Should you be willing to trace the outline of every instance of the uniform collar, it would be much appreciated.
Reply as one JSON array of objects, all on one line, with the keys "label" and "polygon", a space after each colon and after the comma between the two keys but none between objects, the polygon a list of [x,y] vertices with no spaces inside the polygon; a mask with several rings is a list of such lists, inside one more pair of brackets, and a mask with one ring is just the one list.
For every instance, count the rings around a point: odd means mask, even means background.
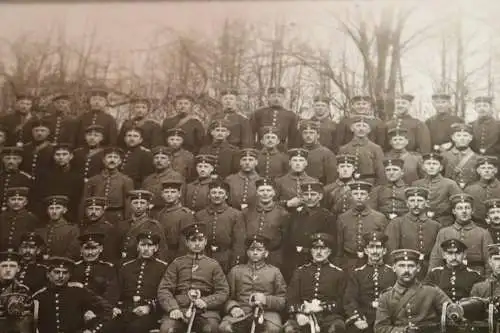
[{"label": "uniform collar", "polygon": [[484,188],[491,187],[499,187],[500,185],[500,181],[498,179],[494,178],[491,182],[487,182],[483,180],[479,180],[479,184]]},{"label": "uniform collar", "polygon": [[417,223],[421,222],[425,222],[428,218],[427,214],[422,214],[419,216],[415,216],[414,214],[408,213],[407,216],[410,221]]},{"label": "uniform collar", "polygon": [[468,154],[472,152],[472,149],[469,147],[461,151],[459,150],[455,147],[454,147],[450,150],[452,154],[457,155],[464,155]]},{"label": "uniform collar", "polygon": [[228,205],[227,203],[224,203],[219,206],[208,205],[207,209],[208,213],[212,215],[216,214],[220,214],[227,210],[229,206]]},{"label": "uniform collar", "polygon": [[352,214],[354,216],[367,216],[371,211],[371,209],[367,206],[365,205],[363,209],[363,210],[360,211],[355,209],[356,208],[351,208]]},{"label": "uniform collar", "polygon": [[470,230],[476,227],[476,224],[473,222],[471,220],[468,224],[463,226],[459,224],[456,221],[453,225],[453,227],[457,230]]},{"label": "uniform collar", "polygon": [[259,202],[256,207],[257,212],[267,212],[271,211],[276,207],[276,203],[273,201],[272,205],[266,206],[262,206]]},{"label": "uniform collar", "polygon": [[204,185],[208,184],[212,181],[211,177],[208,177],[204,179],[200,179],[198,178],[195,182],[199,184],[200,185]]},{"label": "uniform collar", "polygon": [[290,178],[294,180],[301,180],[307,177],[308,176],[305,171],[299,174],[290,171],[289,174]]},{"label": "uniform collar", "polygon": [[425,176],[425,178],[427,182],[436,183],[442,180],[443,178],[444,177],[440,174],[436,175],[436,176],[432,178],[428,176]]},{"label": "uniform collar", "polygon": [[361,137],[353,137],[352,142],[354,146],[362,146],[367,145],[369,140],[368,139],[367,137],[359,138]]},{"label": "uniform collar", "polygon": [[394,186],[399,188],[403,187],[407,187],[406,186],[405,182],[401,179],[400,179],[394,183],[389,183],[387,184],[391,187]]},{"label": "uniform collar", "polygon": [[314,143],[310,145],[304,144],[303,148],[310,151],[316,149],[320,147],[321,145],[321,144],[317,142],[315,143]]},{"label": "uniform collar", "polygon": [[261,262],[256,264],[253,264],[248,262],[247,264],[251,271],[252,270],[259,270],[266,266],[266,262],[264,261]]},{"label": "uniform collar", "polygon": [[280,152],[279,151],[277,148],[278,147],[273,147],[272,149],[268,149],[264,148],[260,151],[265,155],[274,155]]},{"label": "uniform collar", "polygon": [[118,169],[114,169],[113,173],[112,171],[111,173],[108,169],[104,169],[102,172],[103,175],[107,177],[116,177],[120,172],[119,173]]},{"label": "uniform collar", "polygon": [[165,212],[170,212],[175,211],[182,208],[182,204],[180,202],[176,204],[171,206],[165,206]]}]

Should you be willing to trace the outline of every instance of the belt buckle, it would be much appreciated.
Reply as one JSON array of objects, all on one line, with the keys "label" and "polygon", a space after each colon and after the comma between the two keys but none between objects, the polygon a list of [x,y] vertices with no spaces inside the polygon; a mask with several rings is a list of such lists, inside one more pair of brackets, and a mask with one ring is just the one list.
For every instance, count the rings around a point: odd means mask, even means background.
[{"label": "belt buckle", "polygon": [[360,251],[357,252],[357,257],[361,259],[362,258],[364,257],[364,252]]},{"label": "belt buckle", "polygon": [[372,307],[375,309],[377,309],[379,305],[379,304],[378,300],[375,300],[371,302]]},{"label": "belt buckle", "polygon": [[213,252],[217,252],[218,248],[219,247],[215,245],[211,245],[211,251]]},{"label": "belt buckle", "polygon": [[296,250],[299,254],[300,253],[303,251],[303,247],[301,246],[296,246]]},{"label": "belt buckle", "polygon": [[397,217],[397,214],[395,213],[390,213],[388,216],[390,220],[391,218],[391,220]]},{"label": "belt buckle", "polygon": [[429,218],[433,218],[435,215],[436,214],[432,211],[428,211],[427,214],[427,215]]}]

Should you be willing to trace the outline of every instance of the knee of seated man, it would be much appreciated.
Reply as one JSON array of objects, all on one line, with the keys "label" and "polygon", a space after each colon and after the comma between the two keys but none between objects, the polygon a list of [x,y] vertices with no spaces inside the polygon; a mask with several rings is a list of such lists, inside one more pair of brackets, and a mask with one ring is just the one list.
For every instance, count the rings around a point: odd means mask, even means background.
[{"label": "knee of seated man", "polygon": [[[266,321],[264,331],[266,333],[280,333],[281,331],[281,327],[275,324],[268,321]],[[286,328],[285,331],[286,333]]]},{"label": "knee of seated man", "polygon": [[287,321],[283,327],[283,332],[286,333],[295,333],[299,331],[298,326],[293,323],[290,321]]},{"label": "knee of seated man", "polygon": [[175,333],[178,331],[177,326],[175,321],[168,319],[164,320],[163,320],[160,327],[160,333]]},{"label": "knee of seated man", "polygon": [[227,321],[222,321],[220,325],[219,324],[219,329],[218,329],[220,333],[232,333],[233,331],[231,323]]},{"label": "knee of seated man", "polygon": [[344,333],[345,331],[345,326],[342,321],[331,325],[330,326],[328,329],[328,333]]},{"label": "knee of seated man", "polygon": [[209,321],[203,324],[201,328],[201,333],[217,333],[219,328],[219,326],[218,322],[209,320]]}]

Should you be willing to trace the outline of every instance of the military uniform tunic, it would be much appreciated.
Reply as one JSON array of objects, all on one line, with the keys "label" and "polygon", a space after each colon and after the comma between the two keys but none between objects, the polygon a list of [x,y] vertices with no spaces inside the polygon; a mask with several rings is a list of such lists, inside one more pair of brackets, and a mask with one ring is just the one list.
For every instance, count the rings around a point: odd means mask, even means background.
[{"label": "military uniform tunic", "polygon": [[[372,143],[374,143],[380,147],[385,147],[386,137],[386,126],[384,122],[380,119],[376,117],[371,117],[366,119],[370,126],[371,130],[368,137]],[[336,141],[339,147],[348,144],[353,138],[353,134],[350,128],[353,122],[353,117],[346,117],[341,120],[337,126],[336,135]],[[353,113],[352,116],[356,116]]]},{"label": "military uniform tunic", "polygon": [[29,289],[31,293],[35,292],[46,286],[47,282],[47,278],[46,274],[48,268],[40,263],[34,262],[25,262],[21,261],[19,265],[20,269],[16,277],[19,283],[26,285]]},{"label": "military uniform tunic", "polygon": [[74,150],[74,157],[72,161],[72,167],[80,176],[85,183],[92,177],[99,174],[100,172],[104,170],[104,165],[103,160],[104,154],[103,148],[90,149],[87,147],[81,147]]},{"label": "military uniform tunic", "polygon": [[408,144],[406,148],[409,151],[416,151],[422,154],[429,153],[431,150],[431,142],[429,129],[425,123],[413,117],[406,113],[405,115],[392,119],[387,122],[386,128],[390,129],[395,128],[403,128],[407,130],[407,134]]},{"label": "military uniform tunic", "polygon": [[79,282],[92,291],[97,295],[104,297],[111,305],[116,305],[118,300],[118,291],[119,293],[116,270],[113,264],[102,260],[97,260],[94,262],[86,262],[80,259],[76,264],[71,277],[71,281]]},{"label": "military uniform tunic", "polygon": [[43,179],[51,168],[53,164],[53,147],[49,141],[45,141],[40,143],[35,143],[31,142],[23,146],[23,160],[19,169],[31,175],[33,180]]},{"label": "military uniform tunic", "polygon": [[260,138],[258,134],[263,126],[272,126],[278,129],[279,133],[278,138],[279,136],[281,142],[280,146],[280,150],[285,151],[288,149],[298,147],[300,142],[300,135],[298,132],[298,120],[296,114],[280,106],[271,106],[258,109],[252,115],[250,119],[253,135],[257,137],[256,146],[260,148]]},{"label": "military uniform tunic", "polygon": [[476,167],[479,157],[472,149],[468,148],[462,151],[461,151],[454,147],[451,150],[443,152],[444,176],[457,182],[461,188],[465,188],[465,186],[474,182],[479,178],[476,171]]},{"label": "military uniform tunic", "polygon": [[120,171],[125,175],[129,177],[133,180],[135,189],[140,189],[142,183],[144,179],[154,171],[153,166],[153,156],[150,150],[146,148],[141,146],[136,146],[138,147],[128,148],[123,156],[122,163],[120,167]]},{"label": "military uniform tunic", "polygon": [[325,185],[331,183],[335,181],[337,177],[337,163],[335,154],[327,148],[321,145],[318,144],[310,146],[310,147],[306,145],[302,147],[308,150],[308,165],[306,169],[306,173],[312,177],[316,178]]},{"label": "military uniform tunic", "polygon": [[309,182],[315,182],[319,181],[315,178],[310,176],[304,172],[300,174],[290,171],[285,175],[275,180],[276,184],[277,194],[280,200],[289,200],[300,195],[300,188],[302,183]]},{"label": "military uniform tunic", "polygon": [[419,153],[404,151],[399,152],[392,150],[386,153],[385,157],[391,159],[401,159],[404,161],[403,168],[403,179],[406,184],[411,184],[415,181],[425,176],[421,168],[422,162],[422,157]]},{"label": "military uniform tunic", "polygon": [[210,123],[214,120],[223,119],[229,122],[228,128],[230,132],[230,134],[227,139],[230,144],[235,146],[239,148],[249,148],[253,147],[254,141],[252,130],[249,119],[234,111],[223,111],[215,114],[209,122]]},{"label": "military uniform tunic", "polygon": [[158,213],[158,220],[161,225],[165,235],[168,248],[168,259],[171,261],[177,257],[180,253],[181,244],[184,238],[181,233],[182,226],[189,225],[194,223],[194,212],[178,203],[172,206],[166,206]]},{"label": "military uniform tunic", "polygon": [[75,148],[76,144],[76,131],[77,125],[76,118],[64,114],[64,113],[56,111],[49,115],[43,117],[43,120],[47,121],[49,125],[50,133],[49,137],[49,141],[55,144],[60,143],[68,143]]},{"label": "military uniform tunic", "polygon": [[389,219],[392,219],[398,216],[401,216],[408,212],[408,208],[406,204],[406,197],[404,192],[407,186],[401,178],[400,180],[383,185],[379,185],[370,192],[370,198],[368,203],[373,209],[382,213]]},{"label": "military uniform tunic", "polygon": [[17,249],[20,244],[20,240],[23,235],[34,230],[35,228],[40,227],[39,221],[36,216],[25,209],[22,209],[18,211],[14,211],[8,208],[6,211],[0,213],[0,248],[3,252],[9,249]]},{"label": "military uniform tunic", "polygon": [[494,118],[490,116],[486,117],[482,117],[477,119],[471,123],[473,134],[473,140],[470,145],[470,146],[476,153],[484,155],[493,155],[497,156],[500,152],[500,122]]},{"label": "military uniform tunic", "polygon": [[324,189],[324,195],[323,206],[328,209],[337,216],[338,216],[353,207],[354,203],[352,197],[351,190],[348,184],[354,179],[344,180],[337,179],[334,183],[326,185]]},{"label": "military uniform tunic", "polygon": [[168,130],[174,128],[182,128],[185,132],[184,139],[183,148],[192,153],[197,154],[199,150],[204,144],[205,130],[202,123],[196,117],[182,113],[180,113],[172,117],[165,119],[162,125],[162,129],[165,137]]},{"label": "military uniform tunic", "polygon": [[263,147],[259,152],[257,158],[258,164],[256,169],[260,176],[270,178],[275,178],[283,176],[289,171],[289,160],[288,155],[280,151],[276,148],[270,150]]},{"label": "military uniform tunic", "polygon": [[493,241],[493,244],[497,244],[500,243],[500,228],[496,226],[494,226],[494,227],[490,224],[487,229],[488,230]]},{"label": "military uniform tunic", "polygon": [[[489,277],[483,281],[476,283],[472,288],[470,292],[470,296],[472,297],[489,298],[491,295],[496,296],[500,296],[500,284],[497,279],[493,277]],[[492,285],[493,283],[493,290],[491,290]]]},{"label": "military uniform tunic", "polygon": [[218,175],[222,179],[223,179],[239,170],[239,151],[237,147],[230,144],[226,141],[218,143],[214,142],[207,146],[202,147],[199,154],[205,154],[212,155],[216,157],[216,164],[214,168],[213,174]]},{"label": "military uniform tunic", "polygon": [[171,168],[168,168],[159,172],[155,172],[146,177],[142,183],[141,189],[147,190],[153,194],[152,204],[154,205],[153,210],[158,212],[165,207],[165,203],[162,197],[163,188],[162,183],[170,181],[176,181],[184,183],[181,188],[181,192],[185,190],[185,178],[177,171]]},{"label": "military uniform tunic", "polygon": [[98,220],[92,222],[87,220],[82,224],[80,226],[80,234],[93,233],[101,233],[105,235],[103,243],[103,251],[100,257],[104,260],[114,262],[119,258],[117,251],[118,243],[118,236],[116,233],[116,227],[107,221],[104,216]]},{"label": "military uniform tunic", "polygon": [[20,143],[24,143],[25,144],[31,141],[32,136],[30,120],[36,116],[30,114],[26,115],[22,115],[20,112],[15,111],[6,114],[1,117],[0,122],[7,130],[6,145],[9,146],[15,146]]},{"label": "military uniform tunic", "polygon": [[227,177],[225,181],[229,186],[230,191],[229,194],[228,203],[233,207],[240,210],[250,205],[255,204],[256,200],[256,180],[261,177],[255,172],[245,173],[241,171]]},{"label": "military uniform tunic", "polygon": [[125,144],[124,140],[126,132],[130,129],[135,127],[139,127],[143,130],[142,135],[143,140],[141,144],[146,148],[151,149],[157,146],[164,145],[164,141],[162,129],[160,124],[152,119],[138,118],[125,120],[120,129],[118,136],[117,143],[125,149]]},{"label": "military uniform tunic", "polygon": [[196,212],[204,208],[208,205],[209,201],[208,197],[209,189],[208,185],[213,180],[209,177],[204,179],[198,179],[188,184],[186,188],[186,193],[184,202],[186,207]]},{"label": "military uniform tunic", "polygon": [[447,294],[451,298],[453,302],[457,302],[463,298],[469,297],[471,290],[474,285],[482,280],[481,274],[463,265],[457,267],[439,266],[432,269],[427,276],[425,280],[437,286]]},{"label": "military uniform tunic", "polygon": [[485,201],[491,199],[500,198],[500,181],[494,177],[493,180],[487,182],[482,180],[479,180],[467,186],[463,191],[473,197],[473,218],[475,222],[482,226],[486,226],[486,210]]},{"label": "military uniform tunic", "polygon": [[462,123],[465,121],[458,116],[446,113],[439,113],[432,116],[425,121],[430,133],[430,139],[433,149],[435,145],[440,145],[451,142],[451,136],[454,131],[451,126],[455,123]]},{"label": "military uniform tunic", "polygon": [[111,115],[105,111],[95,111],[91,110],[84,113],[77,117],[76,122],[76,143],[77,147],[82,147],[86,146],[85,136],[87,128],[92,125],[99,125],[104,127],[104,140],[100,143],[104,146],[108,145],[115,146],[117,142],[117,137],[118,133],[117,124],[115,118]]},{"label": "military uniform tunic", "polygon": [[[32,333],[32,302],[29,296],[32,293],[27,286],[14,279],[0,285],[0,331],[8,333]],[[7,304],[11,302],[14,304],[19,304],[19,314],[11,314],[9,313]],[[19,294],[24,295],[24,300],[17,296],[9,297],[8,294]]]},{"label": "military uniform tunic", "polygon": [[319,119],[314,116],[310,119],[319,123],[319,141],[321,145],[329,149],[333,152],[336,152],[338,148],[336,137],[337,123],[327,117],[323,118],[324,119]]},{"label": "military uniform tunic", "polygon": [[0,192],[1,206],[4,211],[7,207],[6,202],[7,204],[7,198],[5,194],[7,189],[10,187],[26,187],[31,188],[32,184],[32,179],[30,175],[23,171],[15,170],[17,171],[9,171],[5,170],[0,173]]},{"label": "military uniform tunic", "polygon": [[40,235],[44,241],[47,255],[50,256],[55,256],[68,257],[74,259],[78,258],[80,254],[80,245],[78,240],[79,232],[78,227],[73,224],[68,223],[65,219],[61,219],[58,221],[50,221],[45,227],[36,229],[36,233]]},{"label": "military uniform tunic", "polygon": [[382,184],[386,181],[383,163],[384,155],[382,148],[378,145],[366,138],[353,138],[350,142],[344,145],[339,148],[339,154],[349,154],[356,157],[356,164],[357,172],[363,180],[369,181],[373,184],[377,183]]},{"label": "military uniform tunic", "polygon": [[189,151],[182,149],[178,149],[180,150],[173,151],[171,157],[171,163],[172,169],[180,173],[185,178],[187,182],[194,180],[196,178],[195,163],[194,155]]}]

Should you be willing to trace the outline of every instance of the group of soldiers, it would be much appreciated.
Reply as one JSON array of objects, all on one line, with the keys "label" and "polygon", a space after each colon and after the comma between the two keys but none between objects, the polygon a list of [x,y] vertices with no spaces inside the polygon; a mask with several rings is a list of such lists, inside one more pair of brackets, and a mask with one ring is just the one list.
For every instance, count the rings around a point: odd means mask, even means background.
[{"label": "group of soldiers", "polygon": [[0,178],[0,332],[78,333],[221,332],[361,332],[392,333],[435,332],[442,304],[472,296],[485,297],[500,290],[490,290],[500,273],[500,183],[497,177],[500,152],[500,128],[489,96],[474,99],[479,118],[470,124],[451,114],[451,96],[441,93],[432,96],[437,114],[424,122],[409,116],[413,96],[406,94],[396,96],[394,118],[386,122],[374,116],[374,101],[368,96],[353,96],[349,116],[336,123],[330,119],[328,99],[319,95],[314,101],[314,117],[303,121],[283,106],[284,88],[268,89],[268,106],[254,111],[249,120],[238,111],[238,91],[230,89],[221,93],[222,110],[211,116],[207,130],[192,113],[194,98],[184,94],[175,99],[177,115],[158,123],[148,118],[151,106],[147,97],[131,100],[132,116],[118,129],[114,118],[106,112],[107,92],[101,89],[89,91],[88,108],[76,118],[70,117],[71,95],[57,94],[48,113],[38,112],[32,95],[18,95],[13,112],[0,117],[0,152],[2,159]]}]

